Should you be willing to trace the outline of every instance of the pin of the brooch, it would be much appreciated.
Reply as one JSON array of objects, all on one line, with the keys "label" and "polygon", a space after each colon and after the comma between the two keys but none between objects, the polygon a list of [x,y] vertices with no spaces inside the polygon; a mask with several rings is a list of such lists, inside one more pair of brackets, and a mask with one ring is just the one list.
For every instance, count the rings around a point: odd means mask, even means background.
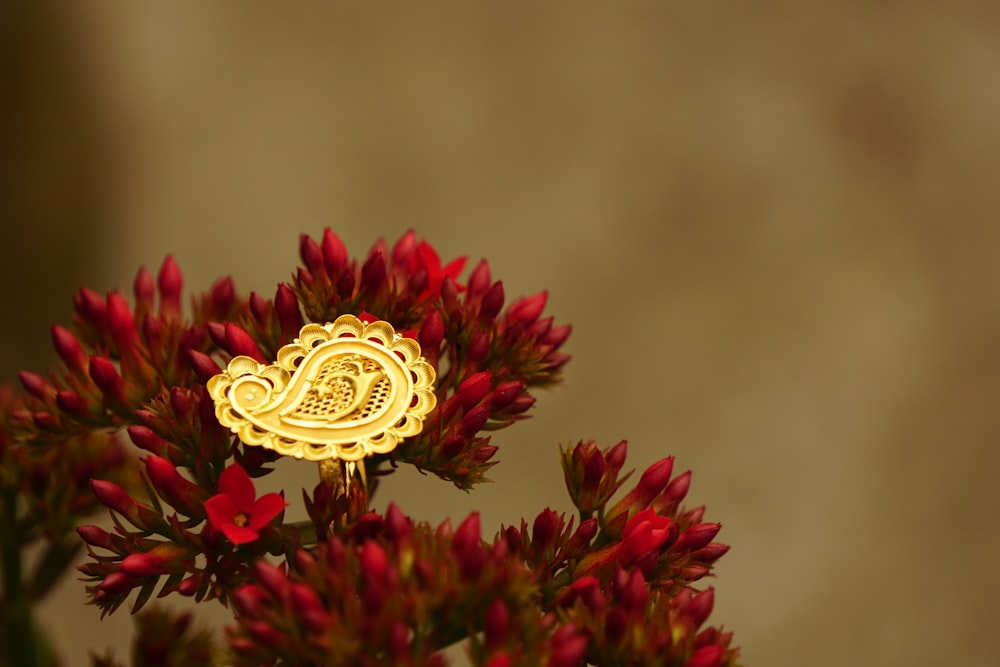
[{"label": "pin of the brooch", "polygon": [[[304,325],[295,341],[279,349],[276,362],[266,366],[247,356],[234,357],[223,372],[211,378],[206,386],[216,405],[216,415],[221,424],[230,428],[245,444],[262,446],[286,455],[320,462],[322,480],[335,484],[348,483],[360,460],[369,455],[390,453],[403,438],[420,433],[424,418],[436,405],[434,368],[422,357],[418,341],[398,335],[388,322],[378,321],[366,323],[352,315],[341,315],[333,323]],[[360,469],[365,484],[363,464]]]}]

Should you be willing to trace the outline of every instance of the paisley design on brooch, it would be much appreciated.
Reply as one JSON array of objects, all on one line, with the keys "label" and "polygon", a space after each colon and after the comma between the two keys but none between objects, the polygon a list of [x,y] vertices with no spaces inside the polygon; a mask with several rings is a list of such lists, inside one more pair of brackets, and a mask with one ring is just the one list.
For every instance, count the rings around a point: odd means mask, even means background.
[{"label": "paisley design on brooch", "polygon": [[332,459],[357,461],[371,454],[391,452],[401,439],[421,432],[424,418],[436,405],[434,368],[423,359],[418,341],[398,335],[389,323],[381,321],[366,323],[352,315],[341,315],[334,323],[305,325],[298,338],[278,351],[276,363],[264,365],[245,355],[232,358],[225,371],[211,378],[206,386],[216,405],[216,417],[246,444],[263,446],[285,455],[317,461]]}]

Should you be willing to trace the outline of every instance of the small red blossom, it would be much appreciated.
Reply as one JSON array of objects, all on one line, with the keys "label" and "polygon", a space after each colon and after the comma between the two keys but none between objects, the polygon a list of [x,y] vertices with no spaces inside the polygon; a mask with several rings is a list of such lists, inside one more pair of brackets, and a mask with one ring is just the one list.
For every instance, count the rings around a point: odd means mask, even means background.
[{"label": "small red blossom", "polygon": [[259,536],[259,531],[283,511],[288,504],[279,493],[270,493],[255,499],[256,492],[250,477],[240,465],[235,463],[225,469],[220,476],[218,487],[220,493],[206,500],[204,504],[209,523],[224,534],[234,544],[239,545],[255,541]]}]

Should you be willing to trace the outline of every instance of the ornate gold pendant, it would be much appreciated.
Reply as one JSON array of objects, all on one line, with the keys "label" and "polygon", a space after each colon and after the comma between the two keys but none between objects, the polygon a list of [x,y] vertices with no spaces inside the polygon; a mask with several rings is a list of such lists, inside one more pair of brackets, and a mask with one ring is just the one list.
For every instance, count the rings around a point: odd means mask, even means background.
[{"label": "ornate gold pendant", "polygon": [[436,405],[434,368],[422,357],[418,341],[398,335],[388,322],[377,321],[366,324],[353,315],[341,315],[334,323],[305,325],[298,338],[278,351],[276,362],[266,366],[246,356],[233,357],[226,370],[210,379],[206,386],[216,405],[216,415],[221,424],[230,428],[246,444],[266,447],[285,455],[316,461],[343,460],[352,464],[371,454],[391,452],[401,439],[420,433],[425,417]]}]

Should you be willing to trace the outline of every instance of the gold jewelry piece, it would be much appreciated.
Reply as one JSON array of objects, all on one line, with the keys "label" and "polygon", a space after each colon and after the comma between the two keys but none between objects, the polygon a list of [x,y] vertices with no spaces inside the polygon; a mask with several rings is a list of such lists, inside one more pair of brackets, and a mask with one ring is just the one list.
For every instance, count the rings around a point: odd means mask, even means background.
[{"label": "gold jewelry piece", "polygon": [[210,379],[206,386],[216,405],[216,417],[246,444],[263,446],[284,455],[316,461],[345,460],[349,474],[366,455],[390,453],[403,438],[420,433],[424,418],[436,405],[434,368],[422,357],[418,341],[398,335],[389,323],[381,321],[366,323],[352,315],[341,315],[334,323],[305,325],[296,340],[278,350],[276,362],[266,366],[247,356],[233,357],[226,370]]}]

